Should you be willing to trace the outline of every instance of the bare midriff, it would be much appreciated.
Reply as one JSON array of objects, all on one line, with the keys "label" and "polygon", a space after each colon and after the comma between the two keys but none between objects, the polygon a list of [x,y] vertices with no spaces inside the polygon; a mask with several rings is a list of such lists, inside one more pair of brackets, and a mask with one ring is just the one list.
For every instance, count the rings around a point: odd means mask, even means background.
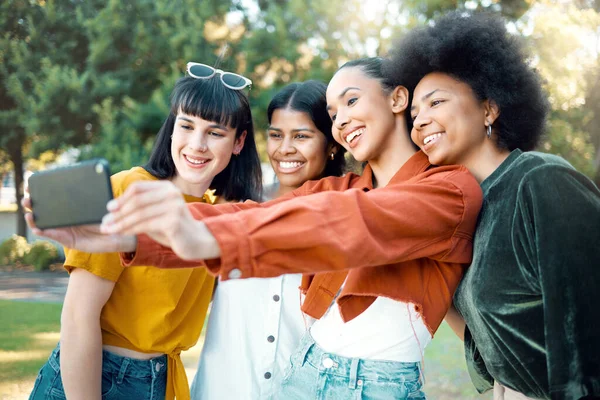
[{"label": "bare midriff", "polygon": [[148,360],[154,358],[159,357],[163,355],[163,353],[145,353],[132,350],[125,348],[115,346],[107,345],[103,345],[103,349],[111,353],[124,357],[143,360]]}]

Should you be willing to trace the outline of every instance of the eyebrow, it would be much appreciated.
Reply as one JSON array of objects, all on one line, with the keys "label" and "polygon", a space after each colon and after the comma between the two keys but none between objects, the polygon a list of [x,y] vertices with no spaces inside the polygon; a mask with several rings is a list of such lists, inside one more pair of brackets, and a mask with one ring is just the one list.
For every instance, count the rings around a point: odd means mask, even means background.
[{"label": "eyebrow", "polygon": [[[216,129],[221,129],[227,131],[228,129],[228,128],[222,125],[218,124],[211,124],[210,123],[209,128]],[[193,124],[195,121],[186,117],[177,117],[177,120],[182,120]]]},{"label": "eyebrow", "polygon": [[[338,95],[338,99],[340,99],[350,90],[358,90],[360,91],[361,89],[357,87],[347,87]],[[329,105],[327,105],[326,110],[329,111],[332,107]]]},{"label": "eyebrow", "polygon": [[[304,127],[300,128],[292,129],[291,132],[295,132],[306,131],[314,133],[314,130],[311,129],[306,127]],[[277,132],[282,132],[282,129],[271,126],[270,127],[269,125],[268,130],[279,131]]]},{"label": "eyebrow", "polygon": [[[434,89],[434,90],[428,93],[421,97],[421,101],[423,101],[429,98],[435,93],[439,91],[447,92],[445,90],[441,89],[437,88],[439,89]],[[410,109],[411,111],[415,109],[415,106],[413,105],[412,104]]]}]

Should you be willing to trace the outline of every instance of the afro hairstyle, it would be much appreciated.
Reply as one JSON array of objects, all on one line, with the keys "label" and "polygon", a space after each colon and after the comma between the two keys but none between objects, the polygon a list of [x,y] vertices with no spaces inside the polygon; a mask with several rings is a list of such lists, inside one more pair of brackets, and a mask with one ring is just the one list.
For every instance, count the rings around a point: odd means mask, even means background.
[{"label": "afro hairstyle", "polygon": [[[535,70],[530,66],[521,41],[516,37],[509,34],[504,21],[499,16],[483,13],[467,13],[454,11],[439,18],[429,26],[415,28],[395,42],[384,64],[384,72],[395,85],[405,86],[411,94],[411,103],[414,89],[423,77],[434,72],[444,73],[470,86],[480,101],[489,100],[495,102],[501,112],[492,127],[498,138],[498,147],[510,150],[519,149],[526,151],[534,149],[544,132],[549,108],[547,96],[542,87],[541,79]],[[412,130],[412,120],[408,128]]]}]

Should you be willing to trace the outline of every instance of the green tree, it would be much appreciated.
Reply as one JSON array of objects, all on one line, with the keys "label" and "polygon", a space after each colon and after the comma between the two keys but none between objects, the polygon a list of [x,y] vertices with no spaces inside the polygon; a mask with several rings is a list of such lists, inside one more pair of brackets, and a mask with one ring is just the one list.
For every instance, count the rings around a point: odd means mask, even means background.
[{"label": "green tree", "polygon": [[89,145],[83,147],[81,158],[102,157],[109,159],[113,172],[144,163],[147,159],[154,138],[169,111],[168,96],[177,78],[183,76],[187,60],[215,64],[221,43],[207,39],[206,27],[213,25],[219,27],[225,24],[225,15],[236,8],[224,1],[208,1],[200,2],[188,0],[140,0],[133,2],[110,0],[98,14],[85,22],[90,42],[87,74],[91,77],[91,95],[95,100],[92,110],[98,123],[92,129],[93,134]]},{"label": "green tree", "polygon": [[87,52],[87,40],[80,24],[94,2],[74,7],[74,1],[46,1],[8,0],[0,5],[0,89],[0,145],[10,160],[14,171],[18,206],[18,235],[25,235],[25,224],[22,217],[23,211],[20,203],[23,193],[23,167],[26,156],[36,156],[49,148],[57,148],[67,143],[76,143],[85,139],[85,128],[89,115],[86,111],[85,80],[81,73],[84,69]]},{"label": "green tree", "polygon": [[[598,39],[600,35],[600,13],[582,3],[579,7],[575,5],[553,0],[545,0],[537,3],[532,9],[530,20],[533,26],[529,37],[535,64],[545,81],[552,108],[549,124],[548,134],[542,145],[541,150],[560,155],[567,159],[580,171],[592,177],[600,170],[600,160],[596,155],[600,146],[600,134],[597,123],[600,113],[597,91],[599,87]],[[595,47],[589,43],[596,39]]]}]

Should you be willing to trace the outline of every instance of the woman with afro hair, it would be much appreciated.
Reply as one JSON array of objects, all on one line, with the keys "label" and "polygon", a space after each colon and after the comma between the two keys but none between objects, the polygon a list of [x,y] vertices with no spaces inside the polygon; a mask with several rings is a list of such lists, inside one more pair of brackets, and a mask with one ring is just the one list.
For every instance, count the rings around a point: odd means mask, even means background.
[{"label": "woman with afro hair", "polygon": [[595,303],[595,295],[600,287],[600,253],[596,247],[600,240],[600,190],[561,157],[533,151],[543,132],[549,107],[539,77],[529,64],[521,43],[507,32],[504,22],[496,16],[454,12],[439,18],[433,25],[411,31],[396,44],[389,58],[385,73],[411,92],[412,139],[435,165],[460,164],[466,166],[480,183],[485,198],[475,234],[473,260],[454,296],[454,307],[445,318],[459,336],[464,339],[468,370],[479,392],[494,388],[494,397],[500,399],[546,398],[559,399],[599,398],[600,394],[600,308]]}]

